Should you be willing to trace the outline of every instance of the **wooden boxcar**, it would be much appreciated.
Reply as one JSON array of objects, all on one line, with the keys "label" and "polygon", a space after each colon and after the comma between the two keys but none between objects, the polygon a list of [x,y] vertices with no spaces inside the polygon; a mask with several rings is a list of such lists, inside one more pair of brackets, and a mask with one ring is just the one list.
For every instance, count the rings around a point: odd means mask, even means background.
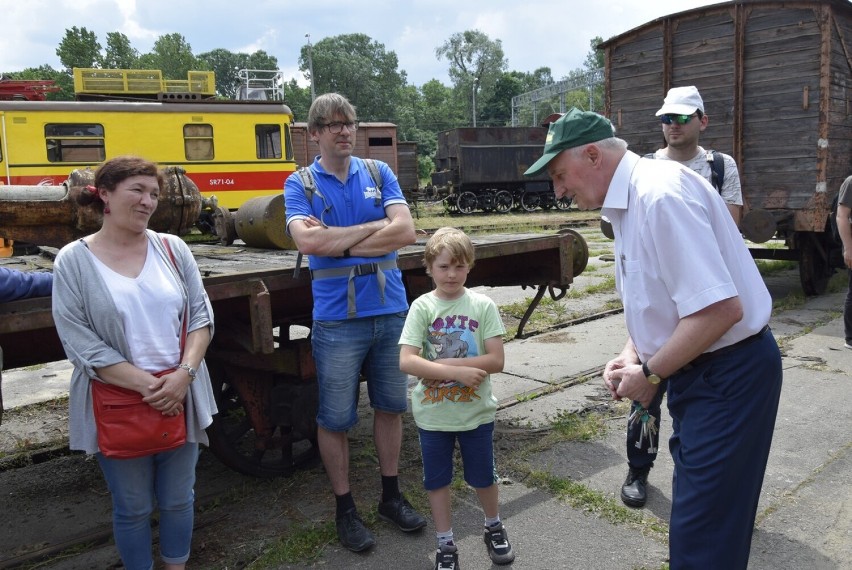
[{"label": "wooden boxcar", "polygon": [[605,112],[634,151],[643,155],[665,145],[656,114],[669,87],[695,85],[701,93],[710,122],[701,139],[702,146],[731,154],[738,162],[744,198],[743,235],[758,244],[774,237],[785,241],[787,249],[751,248],[755,257],[799,260],[803,288],[809,295],[823,292],[834,267],[843,265],[828,225],[832,202],[843,180],[852,173],[852,5],[848,0],[807,0],[792,1],[734,0],[661,17],[600,44],[605,53]]}]

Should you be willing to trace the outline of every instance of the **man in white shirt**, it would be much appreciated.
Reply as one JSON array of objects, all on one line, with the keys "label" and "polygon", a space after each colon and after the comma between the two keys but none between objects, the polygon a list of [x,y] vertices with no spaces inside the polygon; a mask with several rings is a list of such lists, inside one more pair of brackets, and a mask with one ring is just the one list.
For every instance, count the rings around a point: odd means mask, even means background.
[{"label": "man in white shirt", "polygon": [[629,337],[623,351],[606,365],[603,380],[615,399],[628,398],[647,407],[656,394],[662,377],[668,379],[667,400],[674,427],[669,446],[675,464],[670,525],[670,563],[673,568],[746,569],[754,522],[780,396],[782,375],[780,351],[768,326],[772,300],[724,202],[715,189],[700,175],[672,161],[646,160],[627,150],[627,143],[613,136],[612,124],[599,114],[573,109],[550,125],[543,156],[524,174],[534,177],[546,168],[552,178],[557,199],[567,195],[582,209],[599,209],[611,221],[615,237],[616,287],[622,298]]}]

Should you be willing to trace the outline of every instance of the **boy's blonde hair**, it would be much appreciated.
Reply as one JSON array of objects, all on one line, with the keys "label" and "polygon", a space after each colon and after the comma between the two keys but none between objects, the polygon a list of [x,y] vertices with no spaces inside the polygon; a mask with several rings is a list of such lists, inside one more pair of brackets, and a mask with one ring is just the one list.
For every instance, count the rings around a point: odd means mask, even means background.
[{"label": "boy's blonde hair", "polygon": [[461,261],[468,264],[471,269],[473,268],[475,259],[474,247],[469,237],[462,231],[458,229],[450,227],[444,227],[437,230],[428,240],[425,247],[423,264],[429,274],[431,266],[445,248],[450,254],[452,261],[457,262]]}]

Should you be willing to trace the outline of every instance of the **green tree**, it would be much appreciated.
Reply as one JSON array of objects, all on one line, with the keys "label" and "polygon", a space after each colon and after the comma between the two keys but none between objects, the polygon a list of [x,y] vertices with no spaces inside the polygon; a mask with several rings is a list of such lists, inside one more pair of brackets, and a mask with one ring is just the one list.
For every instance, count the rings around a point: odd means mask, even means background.
[{"label": "green tree", "polygon": [[240,82],[238,75],[239,70],[242,69],[246,58],[245,54],[234,53],[221,47],[208,52],[197,55],[198,60],[203,64],[206,69],[214,72],[216,84],[216,91],[219,96],[235,99]]},{"label": "green tree", "polygon": [[588,53],[584,62],[584,68],[589,71],[591,71],[604,68],[605,64],[605,53],[597,47],[604,41],[601,36],[596,36],[590,40],[591,51]]},{"label": "green tree", "polygon": [[502,74],[496,81],[493,94],[490,100],[481,105],[481,119],[483,125],[498,126],[506,126],[511,124],[512,112],[512,98],[528,90],[527,75],[516,71],[510,71]]},{"label": "green tree", "polygon": [[464,102],[459,103],[456,99],[452,88],[446,86],[436,79],[432,79],[420,88],[423,108],[419,124],[422,129],[435,133],[453,128],[464,124],[466,107]]},{"label": "green tree", "polygon": [[75,26],[70,29],[66,29],[64,36],[55,52],[66,71],[70,76],[74,68],[96,68],[101,67],[101,46],[98,41],[96,34],[83,27],[79,29]]},{"label": "green tree", "polygon": [[60,89],[58,92],[53,92],[46,95],[47,100],[75,100],[75,95],[72,77],[65,72],[54,69],[50,66],[46,64],[36,68],[27,68],[19,72],[3,73],[2,75],[18,80],[53,80]]},{"label": "green tree", "polygon": [[[310,53],[314,75],[314,85],[316,93],[337,92],[346,96],[357,109],[360,121],[395,121],[395,102],[400,98],[400,91],[406,83],[406,74],[398,69],[398,59],[395,52],[386,50],[383,44],[372,41],[368,35],[355,33],[325,38],[313,45]],[[308,47],[303,45],[299,59],[300,70],[309,78]]]},{"label": "green tree", "polygon": [[[206,69],[213,71],[215,75],[217,95],[233,99],[237,97],[239,89],[246,80],[239,75],[242,70],[261,70],[276,71],[278,67],[277,59],[261,50],[251,54],[241,53],[235,53],[225,49],[220,48],[197,55],[197,59],[202,62]],[[262,74],[263,79],[271,78],[270,74]],[[258,74],[250,74],[250,80]]]},{"label": "green tree", "polygon": [[469,30],[454,34],[441,46],[435,52],[438,59],[446,58],[450,65],[448,72],[456,91],[456,96],[461,100],[469,100],[471,121],[475,126],[477,114],[476,103],[478,98],[487,102],[493,95],[493,91],[500,74],[508,67],[500,40],[492,40],[484,33],[478,30]]},{"label": "green tree", "polygon": [[104,69],[132,69],[137,68],[139,60],[139,52],[131,46],[130,41],[127,36],[119,32],[109,32],[107,35],[107,43],[101,63]]},{"label": "green tree", "polygon": [[284,87],[284,98],[285,102],[290,108],[294,115],[294,120],[301,122],[306,122],[308,113],[311,103],[311,98],[310,87],[300,87],[295,79],[291,79]]},{"label": "green tree", "polygon": [[139,64],[141,69],[156,69],[161,70],[164,79],[177,80],[186,80],[188,71],[203,69],[203,64],[194,56],[190,45],[181,34],[175,33],[161,36],[156,40],[151,52],[144,54],[140,57]]}]

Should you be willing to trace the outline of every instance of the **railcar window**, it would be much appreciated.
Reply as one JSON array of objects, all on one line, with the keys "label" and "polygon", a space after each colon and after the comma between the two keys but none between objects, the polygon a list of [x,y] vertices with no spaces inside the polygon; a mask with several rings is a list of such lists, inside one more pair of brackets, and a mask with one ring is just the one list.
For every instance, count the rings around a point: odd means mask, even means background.
[{"label": "railcar window", "polygon": [[284,128],[285,138],[285,144],[286,160],[294,160],[294,154],[290,124],[285,124]]},{"label": "railcar window", "polygon": [[62,124],[45,124],[45,136],[47,156],[49,162],[103,162],[106,157],[103,125],[97,124],[79,124],[66,123]]},{"label": "railcar window", "polygon": [[368,140],[368,144],[370,147],[389,146],[393,146],[393,141],[392,137],[370,137]]},{"label": "railcar window", "polygon": [[262,159],[278,159],[282,158],[281,145],[281,130],[279,125],[275,124],[260,124],[255,126],[255,130],[257,158]]},{"label": "railcar window", "polygon": [[186,124],[183,129],[185,146],[185,155],[187,160],[212,160],[214,157],[214,150],[213,129],[212,125],[206,124]]}]

